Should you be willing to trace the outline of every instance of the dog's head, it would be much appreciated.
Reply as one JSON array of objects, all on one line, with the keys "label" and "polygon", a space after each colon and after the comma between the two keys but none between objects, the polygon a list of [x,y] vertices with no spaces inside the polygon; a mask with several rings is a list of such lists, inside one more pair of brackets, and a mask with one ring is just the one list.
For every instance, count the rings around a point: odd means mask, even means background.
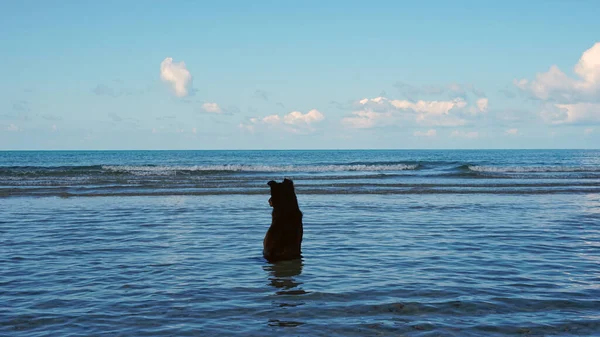
[{"label": "dog's head", "polygon": [[271,190],[271,197],[269,201],[270,206],[274,208],[283,208],[292,210],[299,209],[298,204],[292,180],[285,178],[283,182],[279,183],[275,181],[269,181],[268,184]]}]

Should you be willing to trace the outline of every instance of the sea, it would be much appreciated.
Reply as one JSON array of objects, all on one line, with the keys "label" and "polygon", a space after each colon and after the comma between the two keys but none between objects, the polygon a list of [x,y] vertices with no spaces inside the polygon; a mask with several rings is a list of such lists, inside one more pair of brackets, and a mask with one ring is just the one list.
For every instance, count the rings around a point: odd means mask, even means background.
[{"label": "sea", "polygon": [[[600,150],[298,150],[282,151],[0,151],[0,336],[505,336],[600,336]],[[262,256],[262,241],[271,221],[268,180],[293,179],[304,222],[303,259],[270,264]]]}]

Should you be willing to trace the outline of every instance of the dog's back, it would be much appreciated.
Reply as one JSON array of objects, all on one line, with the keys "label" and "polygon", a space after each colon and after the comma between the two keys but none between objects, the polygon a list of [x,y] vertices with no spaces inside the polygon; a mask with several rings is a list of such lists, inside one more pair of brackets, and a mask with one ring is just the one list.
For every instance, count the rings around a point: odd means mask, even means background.
[{"label": "dog's back", "polygon": [[271,225],[265,236],[263,243],[263,254],[266,259],[271,262],[286,260],[296,259],[301,257],[301,246],[303,234],[302,214],[299,208],[292,180],[285,179],[281,184],[274,181],[268,183],[271,188],[271,196],[270,203],[273,208]]}]

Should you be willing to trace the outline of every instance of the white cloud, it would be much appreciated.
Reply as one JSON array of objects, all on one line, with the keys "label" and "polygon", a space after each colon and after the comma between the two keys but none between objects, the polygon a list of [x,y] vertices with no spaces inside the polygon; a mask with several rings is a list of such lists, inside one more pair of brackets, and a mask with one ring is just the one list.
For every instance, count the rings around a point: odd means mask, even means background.
[{"label": "white cloud", "polygon": [[518,88],[528,93],[534,97],[546,101],[551,101],[565,104],[587,102],[596,102],[600,101],[600,42],[597,42],[589,49],[584,52],[578,62],[574,67],[574,73],[580,78],[571,78],[559,69],[557,65],[552,65],[547,72],[537,74],[535,79],[531,81],[525,79],[515,80],[514,85]]},{"label": "white cloud", "polygon": [[52,125],[51,129],[54,133],[55,132],[59,129],[58,128],[55,124],[53,125]]},{"label": "white cloud", "polygon": [[170,84],[176,96],[181,97],[187,96],[192,82],[192,77],[190,73],[187,69],[184,62],[182,61],[178,63],[173,63],[173,59],[171,57],[167,57],[161,62],[160,69],[160,74],[161,80]]},{"label": "white cloud", "polygon": [[434,137],[438,134],[437,133],[435,129],[431,129],[429,130],[424,132],[422,131],[416,131],[412,134],[415,136],[422,137]]},{"label": "white cloud", "polygon": [[22,130],[19,127],[14,124],[10,124],[9,126],[4,129],[7,131],[12,132],[16,132]]},{"label": "white cloud", "polygon": [[245,124],[243,123],[238,126],[241,128],[253,132],[256,130],[255,126],[260,125],[267,125],[272,126],[281,125],[286,126],[286,130],[292,132],[299,133],[307,131],[313,131],[312,124],[320,122],[325,118],[323,114],[315,109],[313,109],[304,114],[298,111],[293,111],[282,117],[278,115],[269,115],[262,118],[258,118],[254,117],[249,119],[249,124]]},{"label": "white cloud", "polygon": [[305,115],[298,111],[293,111],[286,115],[283,119],[286,124],[296,125],[303,124],[310,124],[324,120],[324,115],[316,109],[313,109],[308,112]]},{"label": "white cloud", "polygon": [[486,113],[488,109],[488,98],[481,98],[476,101],[477,108],[479,109],[479,112]]},{"label": "white cloud", "polygon": [[350,128],[355,128],[359,129],[364,128],[371,128],[382,121],[388,120],[392,116],[391,112],[382,113],[369,110],[360,110],[358,111],[354,111],[350,117],[346,117],[342,119],[342,124]]},{"label": "white cloud", "polygon": [[197,132],[197,128],[193,127],[195,128],[192,128],[192,133],[196,134]]},{"label": "white cloud", "polygon": [[221,114],[223,111],[221,107],[216,103],[212,103],[208,102],[202,104],[201,109],[206,112],[211,113]]},{"label": "white cloud", "polygon": [[451,100],[434,100],[430,101],[420,100],[416,101],[389,99],[385,97],[377,97],[375,98],[365,98],[360,100],[354,104],[356,110],[349,116],[342,119],[342,124],[350,128],[369,128],[381,125],[390,124],[397,120],[401,119],[408,123],[415,123],[422,126],[443,126],[448,127],[465,125],[468,121],[463,118],[467,112],[476,115],[487,110],[487,98],[482,98],[477,101],[477,106],[472,106],[467,109],[469,103],[464,99],[459,97]]},{"label": "white cloud", "polygon": [[237,126],[240,128],[244,130],[246,130],[252,133],[255,131],[255,126],[250,124],[245,124],[241,123]]},{"label": "white cloud", "polygon": [[584,130],[584,134],[587,135],[589,135],[593,133],[594,129],[592,128],[587,128]]},{"label": "white cloud", "polygon": [[505,131],[506,136],[507,135],[513,135],[511,136],[517,135],[519,134],[519,130],[516,128],[512,128]]},{"label": "white cloud", "polygon": [[456,130],[451,133],[451,137],[464,138],[471,139],[478,138],[479,136],[479,132],[475,131],[467,132],[460,130]]},{"label": "white cloud", "polygon": [[440,115],[443,114],[448,114],[453,108],[463,108],[468,104],[463,98],[457,98],[447,101],[429,101],[419,100],[415,102],[407,100],[393,100],[383,97],[377,97],[370,99],[366,98],[359,101],[358,104],[374,110],[393,108],[397,110],[410,110],[419,113]]},{"label": "white cloud", "polygon": [[551,121],[552,124],[574,124],[572,123],[600,122],[600,104],[596,103],[577,103],[575,104],[555,104],[554,106],[560,110]]},{"label": "white cloud", "polygon": [[547,72],[537,74],[535,80],[522,79],[513,81],[515,86],[533,97],[542,101],[540,115],[546,122],[554,125],[569,124],[600,123],[600,42],[598,42],[584,52],[574,68],[575,78],[570,77],[559,69],[557,65],[552,65]]},{"label": "white cloud", "polygon": [[277,115],[270,115],[263,118],[262,117],[262,122],[268,124],[275,125],[280,123],[281,122],[281,118]]}]

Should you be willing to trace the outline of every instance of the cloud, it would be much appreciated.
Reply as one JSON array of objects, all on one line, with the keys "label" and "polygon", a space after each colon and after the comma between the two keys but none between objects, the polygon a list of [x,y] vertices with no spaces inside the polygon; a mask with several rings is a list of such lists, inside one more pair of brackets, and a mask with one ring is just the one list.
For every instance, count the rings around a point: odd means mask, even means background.
[{"label": "cloud", "polygon": [[392,99],[380,96],[381,97],[367,98],[358,101],[353,104],[354,110],[351,115],[342,119],[342,124],[350,128],[370,128],[383,125],[396,123],[402,121],[407,124],[416,124],[422,126],[432,126],[453,127],[467,124],[466,118],[476,116],[487,111],[488,102],[488,98],[480,98],[474,105],[470,105],[466,100],[460,97],[449,100],[420,100],[416,101]]},{"label": "cloud", "polygon": [[512,128],[505,131],[506,136],[507,135],[509,135],[514,136],[519,134],[519,130],[516,128]]},{"label": "cloud", "polygon": [[537,73],[534,80],[522,79],[514,80],[514,86],[522,92],[528,94],[531,98],[541,101],[539,114],[545,122],[553,125],[574,124],[600,123],[600,42],[596,42],[590,49],[585,50],[573,69],[575,77],[570,77],[562,71],[556,65],[552,65],[547,72]]},{"label": "cloud", "polygon": [[514,80],[514,85],[519,89],[540,100],[566,104],[585,102],[600,102],[600,42],[597,42],[590,48],[584,52],[578,62],[574,67],[574,72],[578,78],[571,78],[559,69],[557,65],[552,65],[547,72],[537,74],[535,79],[531,81],[527,79]]},{"label": "cloud", "polygon": [[479,109],[479,112],[487,112],[488,108],[488,104],[489,102],[488,98],[481,98],[476,101],[477,108]]},{"label": "cloud", "polygon": [[321,112],[316,109],[313,109],[304,114],[298,111],[293,111],[283,116],[276,115],[269,115],[262,118],[255,118],[257,117],[250,118],[247,124],[242,123],[238,126],[241,128],[253,132],[256,130],[256,126],[265,125],[273,127],[274,126],[283,126],[288,131],[298,133],[310,131],[314,131],[313,124],[321,122],[325,117]]},{"label": "cloud", "polygon": [[54,123],[51,128],[52,132],[56,132],[58,129],[58,128]]},{"label": "cloud", "polygon": [[285,116],[283,120],[287,124],[295,125],[304,124],[310,124],[324,120],[324,115],[316,109],[313,109],[308,112],[305,115],[298,111],[291,112]]},{"label": "cloud", "polygon": [[434,137],[438,134],[437,133],[435,129],[431,129],[429,130],[424,132],[420,131],[416,131],[412,134],[415,136],[420,137]]},{"label": "cloud", "polygon": [[594,129],[592,128],[587,128],[584,130],[584,134],[587,135],[589,135],[593,133]]},{"label": "cloud", "polygon": [[17,132],[22,130],[17,126],[14,124],[10,124],[9,126],[5,128],[6,131],[13,132]]},{"label": "cloud", "polygon": [[238,107],[231,105],[227,107],[223,107],[217,103],[213,102],[206,102],[201,105],[200,110],[201,113],[205,113],[213,115],[232,115],[240,112],[240,109]]},{"label": "cloud", "polygon": [[281,118],[277,115],[270,115],[263,118],[262,121],[264,123],[272,125],[276,125],[280,123],[281,122]]},{"label": "cloud", "polygon": [[173,59],[171,57],[167,57],[161,62],[160,69],[160,76],[161,80],[170,84],[174,92],[177,97],[183,97],[187,96],[190,90],[192,83],[192,77],[190,73],[187,69],[184,62],[182,61],[178,63],[173,63]]},{"label": "cloud", "polygon": [[196,129],[195,127],[191,129],[193,134],[196,134],[197,132],[197,127]]},{"label": "cloud", "polygon": [[219,114],[223,113],[223,111],[221,107],[216,103],[207,102],[203,104],[202,104],[201,108],[204,112],[211,113]]},{"label": "cloud", "polygon": [[600,123],[600,104],[596,103],[578,103],[574,104],[554,104],[555,107],[561,110],[561,113],[556,114],[555,117],[551,121],[552,124],[571,124],[594,123]]},{"label": "cloud", "polygon": [[350,117],[346,117],[342,119],[342,124],[347,127],[351,128],[362,129],[375,127],[378,124],[383,124],[388,123],[392,116],[392,112],[377,112],[367,109],[365,110],[354,111]]},{"label": "cloud", "polygon": [[281,123],[292,125],[308,125],[322,121],[324,119],[324,115],[316,109],[313,109],[308,112],[304,114],[298,111],[294,111],[289,113],[281,118],[279,115],[270,115],[263,118],[262,121],[264,123],[274,125]]},{"label": "cloud", "polygon": [[479,137],[479,132],[475,131],[467,132],[460,130],[456,130],[452,132],[450,136],[452,137],[461,138],[473,139]]},{"label": "cloud", "polygon": [[244,130],[248,131],[252,133],[255,131],[255,126],[250,124],[245,124],[241,123],[237,126],[240,128]]}]

